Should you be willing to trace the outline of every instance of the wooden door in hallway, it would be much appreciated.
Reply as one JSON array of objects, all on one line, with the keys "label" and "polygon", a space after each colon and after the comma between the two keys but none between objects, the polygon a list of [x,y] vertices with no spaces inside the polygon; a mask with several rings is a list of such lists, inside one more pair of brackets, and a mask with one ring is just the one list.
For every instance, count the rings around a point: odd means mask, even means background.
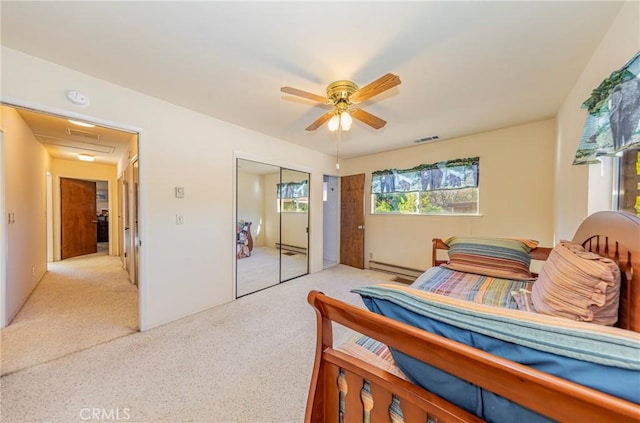
[{"label": "wooden door in hallway", "polygon": [[342,177],[341,181],[341,215],[340,250],[340,263],[360,269],[364,269],[364,188],[365,174],[358,174]]},{"label": "wooden door in hallway", "polygon": [[97,252],[97,228],[96,199],[96,183],[92,181],[79,180],[67,178],[61,178],[60,186],[61,198],[61,258],[64,259]]}]

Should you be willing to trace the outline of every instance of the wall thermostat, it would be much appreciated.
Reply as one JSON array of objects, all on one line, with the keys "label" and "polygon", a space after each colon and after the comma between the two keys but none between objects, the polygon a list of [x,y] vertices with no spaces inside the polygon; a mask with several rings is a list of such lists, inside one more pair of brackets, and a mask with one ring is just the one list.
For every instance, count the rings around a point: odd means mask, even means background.
[{"label": "wall thermostat", "polygon": [[66,95],[68,100],[74,104],[82,106],[85,106],[89,104],[89,99],[87,96],[76,90],[69,90],[71,91],[67,91]]},{"label": "wall thermostat", "polygon": [[175,187],[175,198],[184,198],[184,187]]}]

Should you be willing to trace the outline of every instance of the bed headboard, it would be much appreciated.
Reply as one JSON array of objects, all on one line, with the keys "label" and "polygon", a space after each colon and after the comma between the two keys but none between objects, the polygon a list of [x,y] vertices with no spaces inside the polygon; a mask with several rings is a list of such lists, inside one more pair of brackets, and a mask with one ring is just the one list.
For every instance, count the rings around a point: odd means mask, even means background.
[{"label": "bed headboard", "polygon": [[[621,269],[621,285],[619,315],[616,326],[640,333],[640,218],[625,212],[603,211],[592,214],[584,220],[577,230],[572,240],[573,242],[580,243],[588,250],[613,259]],[[438,250],[448,250],[448,246],[440,239],[433,239],[432,266],[437,266],[447,262],[447,259],[438,258]],[[529,252],[532,260],[546,260],[552,248],[539,247]]]},{"label": "bed headboard", "polygon": [[592,214],[583,221],[574,235],[573,242],[580,243],[587,249],[600,255],[609,257],[617,263],[621,271],[621,285],[619,315],[617,326],[640,333],[640,218],[625,212],[603,211]]}]

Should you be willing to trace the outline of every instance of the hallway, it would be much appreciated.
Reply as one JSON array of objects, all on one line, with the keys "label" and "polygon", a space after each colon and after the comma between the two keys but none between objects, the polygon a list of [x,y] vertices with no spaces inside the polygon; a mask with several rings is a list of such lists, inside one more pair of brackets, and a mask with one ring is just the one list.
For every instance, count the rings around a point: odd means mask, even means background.
[{"label": "hallway", "polygon": [[10,325],[0,331],[0,368],[2,376],[24,369],[136,332],[138,328],[138,289],[129,282],[127,273],[122,267],[120,258],[107,255],[104,251],[48,264],[48,271]]}]

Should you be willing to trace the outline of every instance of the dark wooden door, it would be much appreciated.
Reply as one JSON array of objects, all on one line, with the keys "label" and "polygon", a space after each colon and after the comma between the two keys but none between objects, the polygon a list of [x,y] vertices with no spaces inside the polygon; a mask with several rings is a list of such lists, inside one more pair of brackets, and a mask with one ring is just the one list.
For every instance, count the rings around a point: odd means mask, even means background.
[{"label": "dark wooden door", "polygon": [[364,188],[365,174],[358,174],[342,177],[341,180],[341,221],[340,244],[340,263],[360,269],[364,269]]},{"label": "dark wooden door", "polygon": [[96,182],[65,178],[61,178],[61,258],[64,259],[97,252],[97,225],[96,202]]}]

